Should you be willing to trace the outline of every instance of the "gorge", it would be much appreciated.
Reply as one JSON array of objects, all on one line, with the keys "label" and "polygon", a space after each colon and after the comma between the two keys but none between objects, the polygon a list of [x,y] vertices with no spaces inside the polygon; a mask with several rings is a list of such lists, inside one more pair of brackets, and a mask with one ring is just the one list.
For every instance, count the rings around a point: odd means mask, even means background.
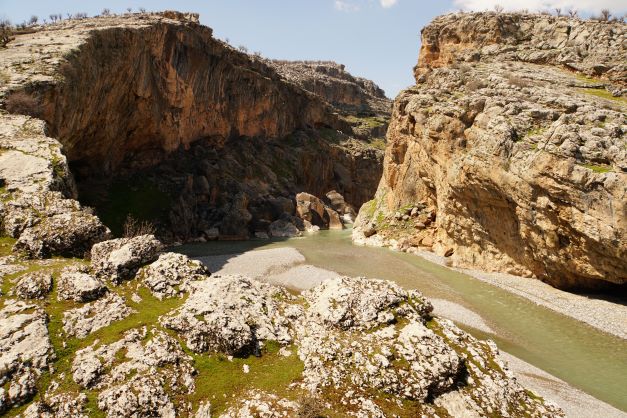
[{"label": "gorge", "polygon": [[[353,75],[337,62],[269,60],[217,40],[195,13],[163,12],[76,18],[15,32],[0,52],[0,414],[28,417],[109,416],[271,417],[288,416],[472,416],[624,416],[625,306],[623,297],[627,275],[627,189],[625,24],[521,13],[455,13],[439,17],[423,29],[415,86],[402,91],[393,103],[374,82]],[[562,290],[605,291],[589,298],[552,289],[570,310],[532,298],[542,281]],[[496,288],[453,270],[476,276],[503,273],[520,286]],[[357,244],[390,247],[398,252],[352,246],[349,237]]]}]

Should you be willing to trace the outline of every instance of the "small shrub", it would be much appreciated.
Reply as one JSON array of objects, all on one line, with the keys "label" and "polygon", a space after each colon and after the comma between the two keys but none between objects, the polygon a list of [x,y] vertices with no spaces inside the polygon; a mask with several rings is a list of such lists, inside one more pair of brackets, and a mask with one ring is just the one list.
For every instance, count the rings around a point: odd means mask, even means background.
[{"label": "small shrub", "polygon": [[154,235],[156,231],[155,225],[148,221],[141,221],[136,219],[130,215],[128,215],[123,226],[123,237],[130,238],[142,235]]},{"label": "small shrub", "polygon": [[111,14],[111,10],[108,8],[104,8],[101,13],[102,16],[110,16]]},{"label": "small shrub", "polygon": [[499,14],[503,12],[504,11],[504,7],[501,5],[498,4],[494,6],[494,9],[497,14]]},{"label": "small shrub", "polygon": [[323,418],[322,411],[323,413],[324,407],[322,401],[318,398],[310,395],[302,397],[299,401],[299,408],[297,414],[297,418]]},{"label": "small shrub", "polygon": [[239,51],[244,53],[248,53],[248,48],[242,45],[241,45],[239,46],[238,47]]},{"label": "small shrub", "polygon": [[41,114],[41,104],[39,99],[23,91],[19,91],[10,95],[5,102],[6,110],[13,113],[28,115],[36,117]]}]

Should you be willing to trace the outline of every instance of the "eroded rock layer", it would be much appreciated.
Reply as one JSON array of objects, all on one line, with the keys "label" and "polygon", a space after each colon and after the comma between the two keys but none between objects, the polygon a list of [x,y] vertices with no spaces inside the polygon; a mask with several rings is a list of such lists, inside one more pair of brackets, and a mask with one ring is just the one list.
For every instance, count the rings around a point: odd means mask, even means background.
[{"label": "eroded rock layer", "polygon": [[400,93],[395,101],[384,165],[384,173],[375,200],[362,207],[354,237],[357,242],[396,246],[406,250],[427,248],[450,258],[452,265],[535,276],[559,287],[602,287],[607,284],[624,284],[627,280],[627,171],[625,99],[626,24],[618,22],[595,22],[535,15],[483,14],[452,14],[438,18],[422,31],[423,43],[416,74],[416,85]]}]

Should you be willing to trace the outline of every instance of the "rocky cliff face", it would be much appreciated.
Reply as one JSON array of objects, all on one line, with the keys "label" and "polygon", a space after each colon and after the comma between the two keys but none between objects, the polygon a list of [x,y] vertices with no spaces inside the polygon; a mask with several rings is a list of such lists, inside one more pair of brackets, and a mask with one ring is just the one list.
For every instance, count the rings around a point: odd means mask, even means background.
[{"label": "rocky cliff face", "polygon": [[[286,80],[262,59],[248,56],[213,38],[211,29],[197,24],[197,16],[170,13],[133,15],[68,21],[19,36],[1,52],[3,80],[0,94],[8,111],[42,118],[47,124],[47,134],[60,141],[78,185],[80,201],[97,208],[100,216],[117,231],[126,213],[138,216],[149,213],[168,239],[191,239],[217,228],[222,235],[246,237],[261,225],[255,215],[266,200],[276,197],[291,198],[300,190],[322,195],[335,188],[353,205],[360,205],[373,195],[381,168],[382,151],[371,143],[375,137],[370,131],[359,136],[359,115],[350,122],[322,97]],[[132,204],[125,208],[120,198]],[[379,94],[374,85],[368,84],[374,93]],[[281,205],[274,210],[282,215]],[[140,207],[131,207],[135,199]],[[131,193],[139,198],[125,198]]]},{"label": "rocky cliff face", "polygon": [[359,242],[395,246],[411,252],[425,247],[449,258],[452,265],[534,276],[563,288],[592,288],[627,282],[627,172],[625,99],[626,25],[622,23],[590,22],[546,16],[481,14],[451,14],[436,19],[422,31],[423,43],[416,72],[416,85],[400,93],[395,101],[382,178],[375,200],[362,207],[354,237]]}]

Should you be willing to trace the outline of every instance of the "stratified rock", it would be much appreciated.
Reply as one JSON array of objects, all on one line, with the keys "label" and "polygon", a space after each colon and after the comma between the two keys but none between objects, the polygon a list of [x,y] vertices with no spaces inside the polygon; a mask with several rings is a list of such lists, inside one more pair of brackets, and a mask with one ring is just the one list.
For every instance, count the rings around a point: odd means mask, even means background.
[{"label": "stratified rock", "polygon": [[22,403],[31,397],[36,391],[37,380],[41,374],[48,366],[51,360],[52,349],[47,328],[47,314],[35,305],[29,304],[21,301],[7,300],[3,308],[0,312],[0,412],[3,412],[12,406]]},{"label": "stratified rock", "polygon": [[[440,16],[423,30],[420,59],[415,71],[416,85],[401,92],[396,100],[389,130],[383,176],[375,199],[361,208],[354,241],[392,246],[406,251],[425,246],[441,256],[447,256],[451,265],[539,278],[559,288],[600,288],[627,283],[627,149],[623,146],[627,122],[625,115],[626,52],[624,46],[627,24],[620,22],[603,22],[525,14],[469,13]],[[432,216],[414,219],[403,210],[420,202],[433,210]],[[366,240],[362,231],[375,222],[377,234]]]},{"label": "stratified rock", "polygon": [[15,286],[13,291],[15,295],[23,299],[42,299],[49,293],[52,291],[53,281],[52,274],[48,271],[36,271],[38,272],[28,273],[21,276]]},{"label": "stratified rock", "polygon": [[59,300],[72,300],[78,302],[85,302],[97,299],[107,291],[105,284],[99,279],[77,269],[69,268],[63,271],[59,277],[57,287]]},{"label": "stratified rock", "polygon": [[161,317],[160,321],[163,325],[180,333],[186,340],[187,346],[196,352],[216,351],[233,354],[258,353],[257,342],[264,340],[273,340],[285,344],[292,340],[289,322],[284,313],[285,301],[293,298],[283,289],[239,276],[214,276],[209,280],[191,283],[191,293],[183,306],[167,316]]},{"label": "stratified rock", "polygon": [[63,313],[63,327],[65,332],[70,336],[74,336],[78,338],[84,338],[93,332],[106,326],[116,321],[123,319],[135,311],[126,305],[124,299],[120,296],[112,292],[108,292],[105,296],[94,302],[88,303],[81,307],[68,310]]},{"label": "stratified rock", "polygon": [[301,235],[300,231],[293,223],[283,219],[279,219],[271,223],[268,231],[271,237],[296,237]]},{"label": "stratified rock", "polygon": [[162,244],[152,235],[144,235],[136,237],[116,239],[102,242],[93,246],[91,250],[91,265],[94,272],[100,277],[106,278],[115,283],[134,277],[137,271],[141,267],[156,260],[159,252],[162,248]]},{"label": "stratified rock", "polygon": [[209,269],[200,262],[195,260],[191,260],[185,255],[174,253],[165,253],[160,255],[156,261],[142,269],[139,276],[143,278],[143,282],[157,298],[162,299],[177,296],[188,291],[191,282],[208,278],[210,275]]}]

